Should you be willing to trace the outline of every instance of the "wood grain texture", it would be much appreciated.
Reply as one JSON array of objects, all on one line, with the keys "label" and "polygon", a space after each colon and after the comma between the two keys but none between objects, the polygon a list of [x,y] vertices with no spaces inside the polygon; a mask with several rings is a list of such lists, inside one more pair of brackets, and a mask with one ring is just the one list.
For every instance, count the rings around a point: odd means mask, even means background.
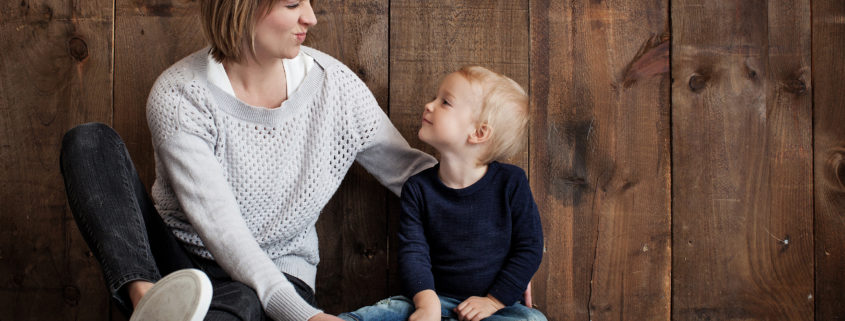
[{"label": "wood grain texture", "polygon": [[809,1],[714,1],[680,0],[672,4],[673,40],[672,73],[674,81],[673,88],[673,319],[685,320],[766,319],[777,320],[813,320],[813,248],[811,123],[810,12]]},{"label": "wood grain texture", "polygon": [[[386,201],[390,197],[395,197],[360,166],[355,164],[347,175],[338,191],[324,209],[317,226],[320,239],[321,262],[318,269],[317,286],[318,305],[330,313],[336,313],[354,310],[362,306],[369,305],[387,296],[388,252]],[[343,62],[365,82],[383,109],[387,112],[388,84],[388,0],[358,0],[352,1],[324,0],[314,2],[314,10],[319,23],[309,31],[307,45],[327,53]]]},{"label": "wood grain texture", "polygon": [[197,15],[199,5],[197,1],[183,0],[148,0],[142,1],[116,0],[114,67],[114,127],[124,140],[142,180],[149,191],[155,179],[155,168],[152,145],[146,118],[146,101],[153,83],[163,71],[182,58],[198,50],[206,45]]},{"label": "wood grain texture", "polygon": [[68,208],[59,166],[59,153],[63,132],[80,123],[90,121],[111,122],[112,11],[110,2],[101,0],[71,3],[59,0],[13,1],[0,4],[0,47],[4,51],[0,58],[0,183],[0,320],[84,320],[103,319],[107,314],[107,301],[99,268],[78,231]]},{"label": "wood grain texture", "polygon": [[815,247],[815,320],[845,320],[845,235],[841,232],[845,230],[845,101],[841,92],[845,85],[845,62],[842,58],[842,54],[845,50],[845,2],[839,1],[812,1],[813,23],[812,31],[813,39],[813,49],[814,135]]},{"label": "wood grain texture", "polygon": [[670,312],[670,212],[669,96],[667,36],[662,36],[668,28],[668,3],[664,1],[531,1],[531,97],[533,113],[530,159],[532,189],[543,216],[546,251],[543,265],[534,279],[534,296],[538,306],[552,320],[668,320]]}]

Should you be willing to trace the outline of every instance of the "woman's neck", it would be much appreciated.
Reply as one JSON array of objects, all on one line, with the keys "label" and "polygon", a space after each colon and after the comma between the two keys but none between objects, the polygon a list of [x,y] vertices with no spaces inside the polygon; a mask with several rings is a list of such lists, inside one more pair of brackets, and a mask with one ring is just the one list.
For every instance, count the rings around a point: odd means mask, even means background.
[{"label": "woman's neck", "polygon": [[488,164],[479,164],[476,158],[458,157],[445,154],[441,154],[440,164],[438,174],[441,181],[447,186],[454,189],[460,189],[465,188],[479,181],[485,174],[488,168]]},{"label": "woman's neck", "polygon": [[248,57],[239,62],[224,61],[223,65],[236,97],[248,104],[268,108],[275,108],[280,106],[283,101],[287,99],[287,83],[283,60],[281,59],[265,59],[260,62],[252,57]]}]

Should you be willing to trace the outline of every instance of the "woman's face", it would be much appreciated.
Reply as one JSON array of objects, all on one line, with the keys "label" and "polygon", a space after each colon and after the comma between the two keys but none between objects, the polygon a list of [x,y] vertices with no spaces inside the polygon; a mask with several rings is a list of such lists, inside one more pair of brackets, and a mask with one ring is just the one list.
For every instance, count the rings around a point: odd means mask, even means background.
[{"label": "woman's face", "polygon": [[301,45],[305,39],[307,30],[317,22],[309,0],[276,0],[271,6],[268,13],[256,23],[254,34],[255,55],[260,58],[293,58],[297,56]]}]

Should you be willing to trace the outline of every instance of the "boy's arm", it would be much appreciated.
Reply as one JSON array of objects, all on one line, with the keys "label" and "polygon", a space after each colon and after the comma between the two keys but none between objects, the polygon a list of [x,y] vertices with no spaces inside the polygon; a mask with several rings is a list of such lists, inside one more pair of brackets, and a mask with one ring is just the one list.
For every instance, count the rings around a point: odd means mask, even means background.
[{"label": "boy's arm", "polygon": [[433,307],[439,312],[440,302],[434,290],[434,279],[431,270],[431,262],[429,248],[424,229],[422,207],[419,190],[411,178],[403,187],[400,199],[401,210],[399,231],[398,235],[399,241],[398,257],[400,274],[404,292],[406,296],[413,298],[417,310],[424,307]]},{"label": "boy's arm", "polygon": [[542,257],[543,242],[542,229],[539,213],[535,203],[525,174],[521,173],[511,194],[510,203],[512,215],[512,232],[511,251],[496,280],[491,287],[488,294],[496,298],[506,306],[512,305],[522,297],[531,278],[539,267]]},{"label": "boy's arm", "polygon": [[413,298],[414,304],[416,309],[413,314],[409,317],[409,321],[435,320],[436,321],[441,319],[440,307],[440,300],[436,293],[430,289],[429,289],[418,292]]}]

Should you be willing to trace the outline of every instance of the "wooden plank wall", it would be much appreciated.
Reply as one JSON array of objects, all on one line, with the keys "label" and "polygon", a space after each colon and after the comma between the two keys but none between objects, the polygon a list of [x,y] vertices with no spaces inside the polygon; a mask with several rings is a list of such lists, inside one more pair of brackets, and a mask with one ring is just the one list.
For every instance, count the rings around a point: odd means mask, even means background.
[{"label": "wooden plank wall", "polygon": [[813,262],[812,109],[810,51],[810,1],[744,1],[736,2],[684,0],[673,2],[672,108],[673,130],[673,319],[768,319],[813,320]]},{"label": "wooden plank wall", "polygon": [[[845,4],[837,0],[706,1],[702,0],[522,0],[424,1],[402,0],[319,0],[314,3],[319,22],[305,43],[342,60],[366,82],[387,114],[412,145],[433,152],[416,138],[422,106],[433,95],[441,78],[464,64],[481,64],[510,76],[530,92],[533,118],[525,152],[509,160],[527,170],[544,223],[546,256],[534,280],[534,304],[552,320],[840,320],[845,319],[845,158],[845,103],[840,92],[845,83]],[[106,320],[117,315],[110,308],[100,270],[80,236],[68,210],[57,163],[62,133],[79,123],[95,121],[112,125],[123,137],[147,185],[155,178],[144,107],[152,82],[170,64],[203,46],[194,0],[11,0],[0,3],[0,232],[0,320]],[[398,292],[395,258],[396,199],[356,164],[318,222],[322,260],[317,281],[319,306],[333,313],[350,310]]]}]

